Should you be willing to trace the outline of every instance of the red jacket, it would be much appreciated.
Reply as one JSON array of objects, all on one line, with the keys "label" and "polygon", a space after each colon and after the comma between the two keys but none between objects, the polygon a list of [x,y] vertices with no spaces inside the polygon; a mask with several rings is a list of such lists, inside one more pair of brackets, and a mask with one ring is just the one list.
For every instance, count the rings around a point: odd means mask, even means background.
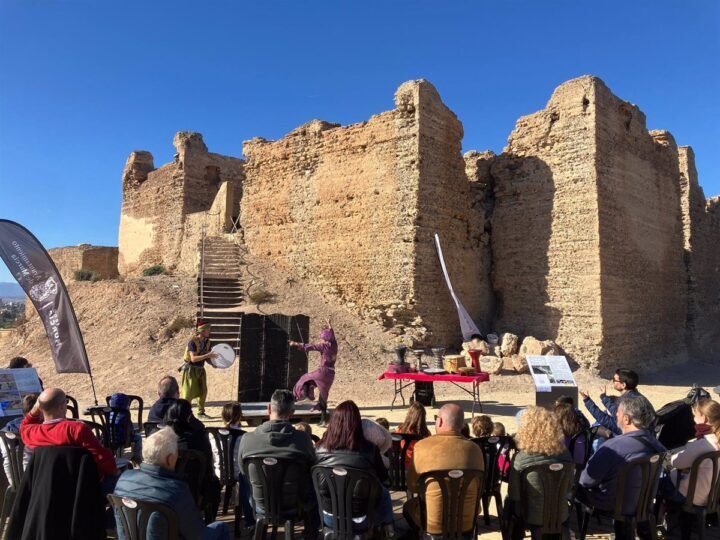
[{"label": "red jacket", "polygon": [[21,423],[20,430],[21,437],[25,445],[30,448],[49,446],[68,446],[81,447],[88,450],[97,464],[101,478],[105,476],[117,473],[116,462],[111,450],[102,446],[90,428],[80,421],[65,419],[44,424],[41,417],[36,417],[31,414],[27,414]]}]

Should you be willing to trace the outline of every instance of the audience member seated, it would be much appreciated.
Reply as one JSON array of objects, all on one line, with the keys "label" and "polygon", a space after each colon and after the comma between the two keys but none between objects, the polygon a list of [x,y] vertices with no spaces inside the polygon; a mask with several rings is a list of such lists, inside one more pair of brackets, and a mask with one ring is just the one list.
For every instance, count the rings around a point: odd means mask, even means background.
[{"label": "audience member seated", "polygon": [[374,421],[389,431],[390,429],[390,423],[387,418],[383,417],[377,417]]},{"label": "audience member seated", "polygon": [[[240,441],[240,457],[243,462],[249,457],[271,457],[294,460],[305,467],[305,477],[298,480],[304,492],[302,499],[303,508],[308,529],[317,531],[319,525],[318,518],[317,503],[309,470],[316,460],[315,448],[308,434],[294,428],[290,421],[294,411],[294,397],[291,391],[280,388],[272,394],[268,409],[270,419],[251,432],[245,434]],[[240,482],[241,495],[252,504],[256,513],[265,514],[264,501],[259,487],[252,486],[252,495],[248,479],[243,475]]]},{"label": "audience member seated", "polygon": [[493,430],[491,435],[494,436],[502,437],[506,436],[506,429],[503,423],[497,422],[496,421],[493,425]]},{"label": "audience member seated", "polygon": [[641,395],[636,389],[639,382],[639,378],[636,372],[626,369],[616,369],[612,380],[613,386],[616,391],[622,394],[618,397],[606,395],[606,386],[601,386],[601,391],[600,398],[607,412],[602,411],[592,400],[587,392],[580,391],[585,406],[598,423],[616,435],[622,433],[622,428],[617,424],[616,419],[617,411],[620,403],[627,397]]},{"label": "audience member seated", "polygon": [[589,421],[581,411],[576,407],[575,402],[573,398],[569,396],[559,396],[555,401],[554,405],[557,407],[558,405],[565,404],[570,405],[573,409],[577,417],[577,419],[583,430],[587,430],[590,429],[591,425]]},{"label": "audience member seated", "polygon": [[303,421],[295,423],[295,429],[307,433],[310,437],[314,444],[319,441],[319,437],[313,434],[312,428],[309,423]]},{"label": "audience member seated", "polygon": [[[388,471],[381,457],[380,449],[365,437],[364,433],[363,424],[358,407],[353,401],[344,401],[338,405],[330,417],[326,431],[317,446],[317,465],[325,467],[349,467],[373,472],[380,482],[384,483],[388,478]],[[383,486],[382,490],[383,494],[378,508],[379,520],[389,535],[393,534],[393,520],[392,503],[388,489]],[[322,512],[326,526],[331,524],[331,513],[330,494],[325,486],[320,486],[320,495],[323,502]],[[359,515],[354,517],[360,531],[367,530],[367,524],[362,521],[367,516]],[[371,421],[369,423],[386,432],[383,427]]]},{"label": "audience member seated", "polygon": [[171,376],[165,376],[158,383],[158,399],[151,407],[148,414],[148,422],[162,423],[168,409],[176,400],[180,398],[179,386],[177,380]]},{"label": "audience member seated", "polygon": [[213,454],[207,434],[202,423],[197,422],[203,427],[199,428],[191,422],[194,417],[190,403],[183,399],[177,399],[167,410],[164,421],[165,425],[171,427],[178,437],[178,450],[193,450],[201,452],[206,458],[206,471],[204,484],[201,488],[204,499],[209,506],[212,516],[216,515],[220,501],[221,484],[215,473],[213,465]]},{"label": "audience member seated", "polygon": [[[395,432],[405,434],[418,435],[422,438],[432,436],[427,426],[426,419],[426,410],[423,404],[415,400],[408,408],[404,421],[396,428]],[[411,441],[408,449],[406,453],[406,467],[412,462],[413,449],[416,441]],[[404,446],[405,442],[403,440],[400,444]]]},{"label": "audience member seated", "polygon": [[[515,438],[516,444],[519,450],[512,463],[507,498],[503,511],[508,521],[512,515],[517,520],[521,520],[520,507],[525,501],[521,501],[520,485],[522,472],[531,466],[562,462],[573,462],[571,457],[563,442],[563,434],[557,417],[543,407],[528,407],[523,414]],[[528,474],[528,484],[530,496],[527,515],[523,516],[525,520],[511,530],[513,540],[524,538],[525,527],[530,529],[543,523],[544,502],[540,477]],[[561,506],[563,523],[568,519],[568,506]]]},{"label": "audience member seated", "polygon": [[473,437],[478,438],[491,436],[493,429],[493,424],[492,420],[489,416],[485,415],[480,415],[473,418],[472,421],[472,429]]},{"label": "audience member seated", "polygon": [[[625,395],[617,408],[616,421],[621,430],[621,434],[610,439],[601,446],[590,459],[580,477],[577,498],[588,503],[597,509],[609,512],[613,511],[618,494],[616,488],[620,469],[628,462],[634,459],[666,451],[664,447],[658,442],[651,428],[655,418],[655,412],[649,401],[639,394]],[[634,513],[639,494],[635,492],[639,489],[638,483],[629,482],[626,488],[623,512],[627,516]]]},{"label": "audience member seated", "polygon": [[[413,458],[407,473],[407,488],[413,495],[419,492],[418,479],[423,473],[450,469],[464,469],[484,471],[484,457],[479,446],[465,438],[461,433],[465,425],[463,408],[455,404],[446,404],[440,409],[436,418],[435,429],[436,435],[417,442],[414,448]],[[439,485],[429,485],[426,491],[427,532],[436,535],[442,533],[443,512],[441,491]],[[403,513],[410,526],[416,533],[420,527],[419,498],[413,497],[404,504]],[[464,502],[463,529],[468,530],[473,528],[475,520],[475,495],[472,487],[468,492]]]},{"label": "audience member seated", "polygon": [[[241,425],[241,415],[242,417],[241,404],[238,402],[229,402],[224,405],[222,410],[221,417],[225,425],[224,427],[229,430],[243,431]],[[216,447],[214,438],[210,436],[210,444],[213,456],[213,461],[215,464],[215,472],[216,476],[220,477],[219,453]],[[241,463],[239,457],[239,443],[236,444],[234,462],[234,477],[239,477],[241,470]]]},{"label": "audience member seated", "polygon": [[[693,407],[694,418],[696,425],[696,438],[691,441],[671,458],[672,469],[670,477],[673,483],[684,498],[687,494],[690,471],[695,460],[703,454],[720,450],[720,403],[709,399],[705,399],[697,401]],[[699,506],[705,506],[708,501],[713,474],[712,461],[704,460],[699,467],[693,504]]]},{"label": "audience member seated", "polygon": [[380,453],[381,459],[386,469],[390,467],[390,462],[387,453],[390,449],[392,445],[392,436],[389,431],[377,423],[373,420],[366,418],[362,418],[361,421],[363,434],[365,438],[379,449]]},{"label": "audience member seated", "polygon": [[559,423],[563,436],[563,442],[566,448],[572,452],[572,458],[574,463],[580,467],[584,466],[586,453],[589,442],[585,436],[578,436],[571,448],[571,444],[573,437],[584,432],[574,408],[572,405],[565,403],[555,404],[554,413]]},{"label": "audience member seated", "polygon": [[[32,364],[24,357],[17,356],[11,359],[8,365],[8,369],[18,369],[33,368]],[[44,388],[42,380],[41,380],[38,375],[38,379],[40,384],[40,388],[43,389]]]},{"label": "audience member seated", "polygon": [[[206,526],[202,516],[195,504],[187,482],[174,472],[178,456],[178,437],[171,427],[165,427],[146,439],[143,450],[143,462],[139,468],[126,471],[120,476],[115,489],[115,495],[164,504],[174,510],[178,517],[180,538],[186,540],[202,539],[207,540],[224,540],[229,538],[229,532],[225,523],[215,522]],[[167,538],[167,525],[163,516],[155,514],[148,523],[147,538]],[[118,525],[118,539],[127,540],[120,525],[120,518],[116,509],[116,521]]]},{"label": "audience member seated", "polygon": [[[19,435],[20,431],[20,424],[25,416],[34,408],[39,394],[26,394],[22,399],[22,406],[23,416],[15,418],[6,424],[1,430]],[[13,483],[10,461],[5,453],[5,449],[4,445],[0,443],[0,456],[3,462],[3,468],[10,487]],[[24,447],[23,458],[23,470],[26,468],[32,454],[32,450],[28,447]]]},{"label": "audience member seated", "polygon": [[20,428],[21,437],[25,445],[31,449],[47,446],[75,446],[87,449],[93,457],[98,467],[100,477],[103,484],[103,492],[106,494],[111,492],[117,479],[117,469],[115,460],[111,450],[103,447],[93,433],[91,429],[82,422],[65,418],[67,410],[65,392],[57,388],[48,388],[41,393],[32,409],[23,419]]}]

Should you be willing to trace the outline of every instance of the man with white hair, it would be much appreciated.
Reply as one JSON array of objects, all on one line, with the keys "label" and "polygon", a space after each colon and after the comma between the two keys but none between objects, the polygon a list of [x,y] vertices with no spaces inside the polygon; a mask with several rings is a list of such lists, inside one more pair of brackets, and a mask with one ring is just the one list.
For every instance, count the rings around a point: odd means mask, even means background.
[{"label": "man with white hair", "polygon": [[[178,518],[180,538],[187,540],[229,540],[229,532],[225,523],[217,521],[206,526],[200,511],[195,504],[187,482],[174,472],[178,456],[178,437],[170,427],[165,427],[147,438],[143,447],[143,462],[138,469],[132,469],[124,472],[117,483],[114,494],[118,496],[164,504],[176,512]],[[163,516],[157,514],[152,516],[148,524],[148,538],[167,538],[167,524]],[[118,527],[118,539],[126,540],[122,527]],[[120,517],[116,511],[116,523],[121,524]]]}]

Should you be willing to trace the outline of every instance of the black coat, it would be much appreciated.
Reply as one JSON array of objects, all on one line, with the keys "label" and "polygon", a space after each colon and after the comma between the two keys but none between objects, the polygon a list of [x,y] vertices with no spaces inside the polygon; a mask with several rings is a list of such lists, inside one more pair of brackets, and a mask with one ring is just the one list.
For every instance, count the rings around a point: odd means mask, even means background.
[{"label": "black coat", "polygon": [[106,538],[104,523],[104,501],[101,489],[98,468],[91,454],[84,448],[49,446],[36,448],[21,481],[11,515],[7,536],[8,540],[97,540]]}]

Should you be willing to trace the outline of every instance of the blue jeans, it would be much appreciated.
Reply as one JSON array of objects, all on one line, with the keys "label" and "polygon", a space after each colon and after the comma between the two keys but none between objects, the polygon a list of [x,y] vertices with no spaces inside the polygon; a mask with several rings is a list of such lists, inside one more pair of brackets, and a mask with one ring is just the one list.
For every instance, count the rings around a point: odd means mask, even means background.
[{"label": "blue jeans", "polygon": [[230,540],[230,532],[225,522],[216,521],[206,526],[206,534],[204,535],[203,540]]}]

